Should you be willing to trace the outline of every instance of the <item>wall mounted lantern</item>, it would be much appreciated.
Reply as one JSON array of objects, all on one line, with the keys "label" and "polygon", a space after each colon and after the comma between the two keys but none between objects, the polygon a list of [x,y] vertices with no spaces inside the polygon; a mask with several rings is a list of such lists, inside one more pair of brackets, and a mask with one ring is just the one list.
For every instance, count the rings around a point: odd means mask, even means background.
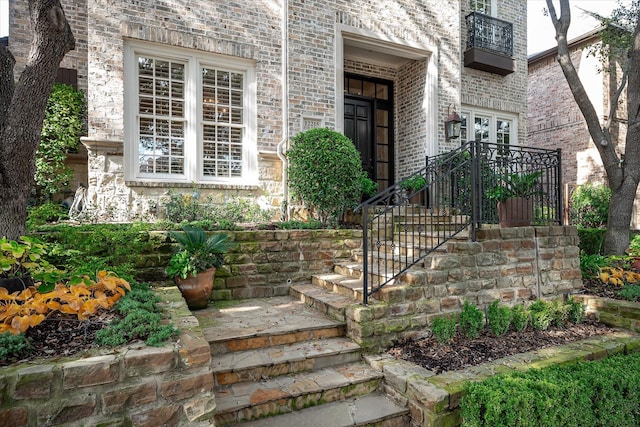
[{"label": "wall mounted lantern", "polygon": [[460,116],[454,111],[449,114],[446,119],[445,124],[445,139],[447,140],[456,139],[460,137],[460,133],[462,120]]}]

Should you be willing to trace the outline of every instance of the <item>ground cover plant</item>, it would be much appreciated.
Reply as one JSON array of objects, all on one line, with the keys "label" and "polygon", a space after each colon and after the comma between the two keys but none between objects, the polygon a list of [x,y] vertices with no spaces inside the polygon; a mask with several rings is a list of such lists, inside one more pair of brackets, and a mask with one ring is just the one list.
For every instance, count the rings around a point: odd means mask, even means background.
[{"label": "ground cover plant", "polygon": [[[471,337],[456,325],[462,314],[458,316],[448,315],[436,316],[431,321],[432,336],[420,339],[400,341],[387,352],[397,358],[413,362],[437,373],[461,369],[515,354],[555,345],[563,344],[581,339],[612,332],[614,329],[585,318],[585,309],[582,303],[569,298],[566,302],[543,301],[534,305],[534,311],[546,313],[550,317],[537,328],[533,328],[531,305],[520,304],[510,307],[494,302],[487,309],[487,319],[475,319],[474,323],[483,325],[477,332],[477,336]],[[468,304],[467,312],[483,311]],[[510,326],[504,331],[507,322]]]},{"label": "ground cover plant", "polygon": [[619,355],[598,361],[584,362],[569,366],[555,366],[543,369],[497,375],[480,382],[468,382],[461,403],[462,425],[468,427],[494,427],[601,426],[637,426],[640,422],[640,353],[628,355]]},{"label": "ground cover plant", "polygon": [[170,324],[165,324],[157,304],[159,300],[147,285],[127,281],[112,271],[100,270],[93,274],[85,274],[81,270],[70,272],[56,268],[46,260],[50,250],[48,245],[32,237],[23,237],[18,242],[0,238],[0,278],[19,277],[23,288],[14,291],[0,286],[0,365],[6,364],[39,356],[67,355],[99,345],[114,346],[137,340],[144,340],[149,345],[159,345],[177,332]]}]

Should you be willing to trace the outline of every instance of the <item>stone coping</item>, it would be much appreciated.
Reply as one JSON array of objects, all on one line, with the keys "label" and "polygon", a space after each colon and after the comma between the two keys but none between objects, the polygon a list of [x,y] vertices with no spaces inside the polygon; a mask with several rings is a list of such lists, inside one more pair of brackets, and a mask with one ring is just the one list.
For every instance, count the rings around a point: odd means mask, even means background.
[{"label": "stone coping", "polygon": [[584,361],[601,359],[617,354],[627,354],[640,351],[640,336],[631,332],[620,331],[608,335],[589,338],[564,345],[550,347],[507,357],[461,370],[438,374],[410,362],[396,359],[389,355],[369,355],[364,357],[370,365],[384,373],[386,391],[402,404],[408,404],[414,422],[422,426],[458,426],[461,422],[459,406],[464,393],[465,384],[469,381],[481,381],[497,374],[543,368],[555,365],[569,365]]}]

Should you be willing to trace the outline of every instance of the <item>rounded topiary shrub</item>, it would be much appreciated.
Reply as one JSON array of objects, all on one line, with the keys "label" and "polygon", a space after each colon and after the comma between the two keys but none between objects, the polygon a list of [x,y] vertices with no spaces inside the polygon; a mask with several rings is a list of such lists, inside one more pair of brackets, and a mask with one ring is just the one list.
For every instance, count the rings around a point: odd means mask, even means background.
[{"label": "rounded topiary shrub", "polygon": [[289,185],[294,196],[299,199],[312,214],[322,222],[336,221],[345,210],[356,206],[362,198],[366,176],[362,169],[360,154],[350,139],[340,133],[324,128],[316,128],[297,134],[293,139],[293,143],[287,154],[289,161],[288,173],[289,177]]}]

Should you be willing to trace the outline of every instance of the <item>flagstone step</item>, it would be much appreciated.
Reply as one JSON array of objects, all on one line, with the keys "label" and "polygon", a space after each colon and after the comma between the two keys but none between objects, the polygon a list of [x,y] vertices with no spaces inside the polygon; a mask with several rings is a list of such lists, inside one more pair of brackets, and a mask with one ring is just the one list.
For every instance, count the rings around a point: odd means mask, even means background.
[{"label": "flagstone step", "polygon": [[319,369],[335,365],[341,365],[361,360],[360,347],[350,339],[340,337],[336,338],[321,339],[252,350],[226,353],[213,356],[211,364],[215,382],[215,386],[219,387],[244,381],[260,381],[274,377]]},{"label": "flagstone step", "polygon": [[285,376],[281,376],[256,382],[250,381],[216,387],[216,411],[215,422],[218,427],[230,426],[242,422],[290,412],[304,408],[364,395],[377,391],[384,375],[363,362],[353,363]]},{"label": "flagstone step", "polygon": [[356,426],[397,427],[406,427],[410,425],[408,410],[396,404],[386,396],[378,393],[368,395],[308,408],[279,416],[277,419],[269,418],[238,424],[238,427],[350,427]]},{"label": "flagstone step", "polygon": [[205,339],[209,342],[212,355],[216,355],[236,351],[244,351],[325,338],[341,337],[345,335],[345,323],[328,318],[325,314],[310,307],[305,303],[288,296],[243,300],[230,303],[228,307],[218,308],[211,306],[202,310],[194,311],[194,315],[198,320],[202,328]]},{"label": "flagstone step", "polygon": [[352,297],[329,291],[322,287],[311,284],[300,284],[290,286],[290,295],[336,320],[342,322],[346,321],[346,317],[345,313],[347,307],[362,300],[356,300]]}]

